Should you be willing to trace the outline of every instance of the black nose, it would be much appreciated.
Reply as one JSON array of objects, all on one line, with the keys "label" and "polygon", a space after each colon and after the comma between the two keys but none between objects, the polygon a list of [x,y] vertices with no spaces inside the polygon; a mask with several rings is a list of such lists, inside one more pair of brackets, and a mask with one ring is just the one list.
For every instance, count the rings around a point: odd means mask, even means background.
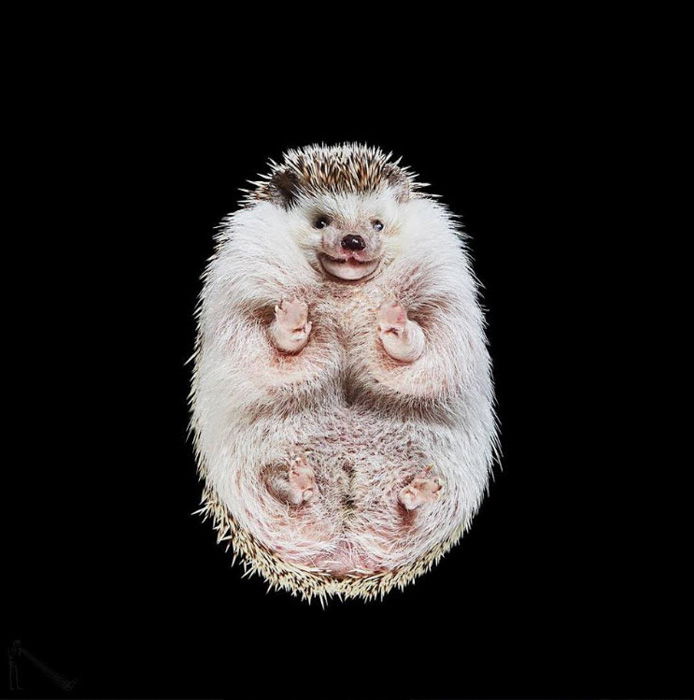
[{"label": "black nose", "polygon": [[342,239],[341,243],[342,247],[352,250],[360,250],[365,248],[366,244],[362,237],[357,235],[347,235]]}]

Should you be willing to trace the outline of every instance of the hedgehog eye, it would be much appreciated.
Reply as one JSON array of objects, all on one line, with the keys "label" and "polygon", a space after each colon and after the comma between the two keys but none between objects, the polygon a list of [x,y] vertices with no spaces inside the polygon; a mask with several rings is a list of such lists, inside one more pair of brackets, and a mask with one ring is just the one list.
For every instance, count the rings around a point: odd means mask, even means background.
[{"label": "hedgehog eye", "polygon": [[383,223],[379,220],[374,220],[372,223],[373,228],[377,231],[382,231],[384,227]]},{"label": "hedgehog eye", "polygon": [[329,225],[330,221],[328,217],[324,216],[319,216],[313,223],[314,228],[321,229],[325,228]]}]

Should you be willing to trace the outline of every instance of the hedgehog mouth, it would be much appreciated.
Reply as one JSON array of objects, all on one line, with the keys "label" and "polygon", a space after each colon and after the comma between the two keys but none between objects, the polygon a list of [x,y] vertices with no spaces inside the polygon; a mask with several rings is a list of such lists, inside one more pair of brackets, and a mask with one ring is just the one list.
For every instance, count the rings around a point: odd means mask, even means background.
[{"label": "hedgehog mouth", "polygon": [[380,261],[380,258],[368,260],[358,260],[352,256],[340,257],[335,257],[331,256],[326,253],[320,253],[318,257],[324,270],[333,276],[343,280],[355,280],[363,278],[375,271]]}]

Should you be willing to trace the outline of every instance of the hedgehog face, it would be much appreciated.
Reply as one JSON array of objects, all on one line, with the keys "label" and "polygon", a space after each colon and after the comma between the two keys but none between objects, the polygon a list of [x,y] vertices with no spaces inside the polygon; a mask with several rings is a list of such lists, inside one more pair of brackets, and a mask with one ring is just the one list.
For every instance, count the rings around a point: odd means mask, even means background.
[{"label": "hedgehog face", "polygon": [[257,188],[249,193],[246,203],[251,205],[259,200],[269,201],[286,213],[295,239],[314,269],[332,279],[354,282],[372,278],[408,246],[404,241],[398,242],[399,223],[404,220],[404,209],[411,200],[419,197],[418,189],[424,185],[416,182],[413,173],[391,161],[391,154],[384,154],[380,149],[357,144],[345,144],[336,146],[311,146],[286,152],[282,164],[271,161],[273,171],[254,184]]},{"label": "hedgehog face", "polygon": [[296,205],[293,212],[297,240],[313,268],[332,279],[348,281],[366,280],[377,274],[392,257],[392,242],[397,235],[398,225],[398,205],[394,194],[387,191],[375,194],[347,194],[312,197]]}]

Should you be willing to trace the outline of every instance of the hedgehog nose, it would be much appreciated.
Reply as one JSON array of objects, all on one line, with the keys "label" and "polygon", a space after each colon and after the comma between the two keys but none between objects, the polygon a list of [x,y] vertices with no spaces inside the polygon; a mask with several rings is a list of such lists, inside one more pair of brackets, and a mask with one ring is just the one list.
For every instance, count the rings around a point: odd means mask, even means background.
[{"label": "hedgehog nose", "polygon": [[341,243],[342,247],[352,250],[361,250],[365,248],[366,244],[364,240],[361,236],[355,235],[347,235],[342,239]]}]

